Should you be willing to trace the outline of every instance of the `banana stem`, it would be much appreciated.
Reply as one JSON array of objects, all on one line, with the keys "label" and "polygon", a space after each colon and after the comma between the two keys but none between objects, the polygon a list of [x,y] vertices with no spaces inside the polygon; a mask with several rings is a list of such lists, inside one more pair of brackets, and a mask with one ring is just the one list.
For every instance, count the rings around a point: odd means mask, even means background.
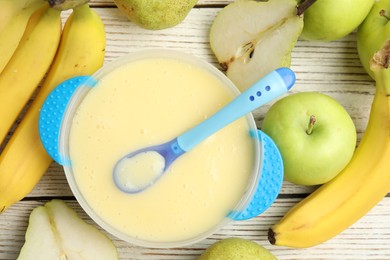
[{"label": "banana stem", "polygon": [[314,128],[314,126],[316,123],[316,119],[315,115],[311,115],[309,121],[308,127],[306,131],[307,134],[310,135],[311,135],[312,132]]},{"label": "banana stem", "polygon": [[386,95],[390,95],[390,71],[388,68],[390,65],[390,40],[387,40],[381,49],[374,54],[370,62],[370,68],[374,73],[376,81],[377,91],[381,91],[385,92]]},{"label": "banana stem", "polygon": [[91,0],[47,0],[47,1],[52,8],[63,11],[66,10],[74,9],[75,8],[89,2]]}]

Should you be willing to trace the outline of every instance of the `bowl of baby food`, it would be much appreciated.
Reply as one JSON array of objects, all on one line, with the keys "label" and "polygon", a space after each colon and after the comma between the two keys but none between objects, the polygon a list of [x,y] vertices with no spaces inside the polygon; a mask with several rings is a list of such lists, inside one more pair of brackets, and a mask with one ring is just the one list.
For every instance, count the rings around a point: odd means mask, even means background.
[{"label": "bowl of baby food", "polygon": [[[172,139],[208,118],[240,94],[232,82],[217,68],[199,58],[181,52],[165,50],[147,50],[127,55],[107,65],[90,77],[79,77],[69,80],[58,86],[42,108],[40,123],[40,131],[45,147],[55,160],[63,165],[66,177],[77,200],[89,216],[106,231],[127,242],[146,247],[178,247],[194,243],[209,236],[231,221],[249,218],[257,215],[256,206],[262,199],[258,192],[264,166],[264,141],[258,131],[252,114],[248,114],[218,131],[178,158],[153,185],[139,192],[129,193],[120,189],[113,180],[113,169],[120,158],[132,151],[145,147],[163,143]],[[280,157],[274,148],[273,168],[272,195],[277,194],[282,179]],[[52,119],[58,120],[58,138],[51,142],[44,131],[53,131],[48,125],[53,126]],[[63,109],[53,115],[52,106],[59,107],[57,102],[64,102]]]}]

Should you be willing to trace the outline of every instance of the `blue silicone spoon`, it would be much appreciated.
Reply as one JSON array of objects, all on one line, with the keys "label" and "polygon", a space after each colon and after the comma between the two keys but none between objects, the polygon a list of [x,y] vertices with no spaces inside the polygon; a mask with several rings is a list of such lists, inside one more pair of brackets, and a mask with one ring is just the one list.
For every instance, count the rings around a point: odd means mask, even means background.
[{"label": "blue silicone spoon", "polygon": [[[189,151],[201,142],[222,128],[250,112],[287,92],[295,84],[295,75],[292,70],[285,68],[278,68],[265,76],[254,84],[209,118],[177,137],[170,141],[159,145],[143,148],[130,153],[118,160],[113,170],[113,179],[117,187],[124,192],[129,193],[137,193],[142,191],[154,184],[164,173],[174,161],[184,153]],[[140,156],[148,155],[158,159],[158,165],[152,175],[145,180],[140,182],[134,179],[137,173],[131,172],[124,166],[131,164],[137,164]],[[155,164],[154,161],[149,163]]]}]

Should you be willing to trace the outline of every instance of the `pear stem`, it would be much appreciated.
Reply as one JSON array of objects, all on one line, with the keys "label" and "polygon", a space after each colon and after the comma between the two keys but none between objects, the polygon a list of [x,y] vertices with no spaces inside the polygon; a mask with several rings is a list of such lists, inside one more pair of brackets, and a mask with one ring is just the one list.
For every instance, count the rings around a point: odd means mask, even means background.
[{"label": "pear stem", "polygon": [[380,15],[381,16],[387,18],[389,21],[390,19],[390,18],[387,13],[383,8],[382,11],[381,9],[379,13]]},{"label": "pear stem", "polygon": [[297,15],[299,16],[303,14],[312,4],[316,2],[316,0],[305,0],[301,1],[299,5],[297,7]]},{"label": "pear stem", "polygon": [[311,135],[312,132],[314,128],[314,126],[316,123],[316,117],[313,115],[311,115],[309,121],[308,127],[306,131],[307,134],[310,135]]}]

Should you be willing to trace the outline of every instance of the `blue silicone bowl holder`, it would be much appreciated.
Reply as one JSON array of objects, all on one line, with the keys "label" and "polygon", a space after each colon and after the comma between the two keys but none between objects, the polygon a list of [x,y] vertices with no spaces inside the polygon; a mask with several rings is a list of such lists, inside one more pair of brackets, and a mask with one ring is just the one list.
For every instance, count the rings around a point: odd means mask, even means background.
[{"label": "blue silicone bowl holder", "polygon": [[[283,178],[283,162],[279,151],[272,139],[263,132],[258,129],[256,133],[250,133],[257,136],[261,144],[262,158],[260,169],[261,175],[260,180],[256,183],[255,191],[249,202],[243,210],[230,212],[227,216],[233,220],[246,220],[257,216],[270,207],[277,197],[282,186]],[[47,98],[41,109],[39,121],[39,132],[44,147],[50,156],[58,163],[64,166],[70,166],[70,161],[66,156],[62,155],[59,149],[60,135],[61,125],[67,108],[72,96],[81,85],[92,87],[96,84],[96,80],[90,76],[80,76],[66,80],[55,88]]]}]

